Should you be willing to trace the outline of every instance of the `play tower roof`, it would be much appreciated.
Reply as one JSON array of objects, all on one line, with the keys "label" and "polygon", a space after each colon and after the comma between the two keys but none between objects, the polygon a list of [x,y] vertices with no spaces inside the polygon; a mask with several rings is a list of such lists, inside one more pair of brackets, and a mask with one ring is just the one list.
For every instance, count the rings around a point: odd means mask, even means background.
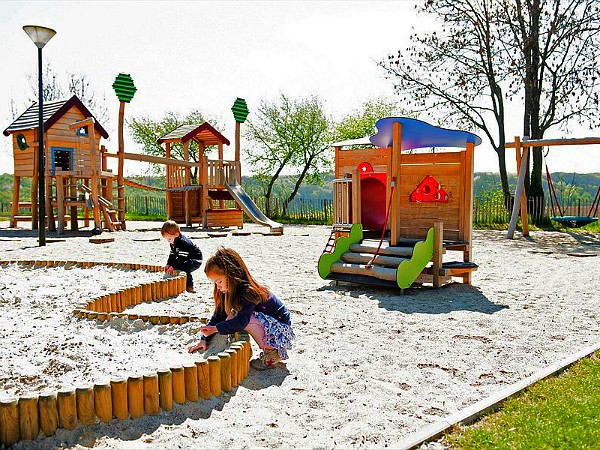
[{"label": "play tower roof", "polygon": [[220,144],[230,145],[230,141],[226,138],[207,122],[205,122],[199,125],[194,124],[188,125],[182,125],[158,139],[158,143],[161,144],[167,142],[185,142],[190,140],[194,140],[206,146],[216,145]]}]

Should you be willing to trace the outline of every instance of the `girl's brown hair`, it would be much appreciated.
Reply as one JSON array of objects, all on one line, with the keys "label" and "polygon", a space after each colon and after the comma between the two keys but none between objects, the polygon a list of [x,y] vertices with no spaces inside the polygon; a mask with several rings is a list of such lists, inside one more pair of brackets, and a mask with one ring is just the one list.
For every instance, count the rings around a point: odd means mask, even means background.
[{"label": "girl's brown hair", "polygon": [[241,257],[235,250],[228,248],[220,247],[206,262],[204,270],[207,275],[211,273],[221,274],[225,276],[227,280],[227,293],[220,292],[215,285],[213,295],[215,302],[216,309],[228,315],[231,310],[240,311],[242,304],[242,299],[250,302],[256,304],[266,301],[269,295],[269,291],[267,287],[260,284],[252,277],[246,265]]}]

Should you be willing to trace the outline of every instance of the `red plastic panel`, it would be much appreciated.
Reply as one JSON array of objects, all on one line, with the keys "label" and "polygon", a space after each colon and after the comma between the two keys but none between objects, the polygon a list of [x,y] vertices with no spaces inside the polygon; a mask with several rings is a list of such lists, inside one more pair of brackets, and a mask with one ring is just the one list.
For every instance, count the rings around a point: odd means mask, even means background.
[{"label": "red plastic panel", "polygon": [[428,175],[423,180],[411,194],[410,199],[411,202],[429,202],[444,203],[448,202],[449,196],[438,181],[432,176]]}]

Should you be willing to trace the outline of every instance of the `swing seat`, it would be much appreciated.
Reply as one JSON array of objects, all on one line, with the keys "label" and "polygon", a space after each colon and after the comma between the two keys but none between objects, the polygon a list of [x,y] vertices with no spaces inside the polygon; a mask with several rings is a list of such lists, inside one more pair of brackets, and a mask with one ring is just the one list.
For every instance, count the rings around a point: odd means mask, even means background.
[{"label": "swing seat", "polygon": [[575,216],[559,216],[557,217],[551,217],[551,221],[552,220],[571,228],[579,228],[586,225],[595,222],[599,219],[597,217]]}]

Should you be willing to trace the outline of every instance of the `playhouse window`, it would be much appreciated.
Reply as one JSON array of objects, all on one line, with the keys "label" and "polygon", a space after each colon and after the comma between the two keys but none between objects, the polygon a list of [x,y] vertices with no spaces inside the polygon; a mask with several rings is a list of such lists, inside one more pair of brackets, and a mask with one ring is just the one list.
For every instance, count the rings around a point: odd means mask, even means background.
[{"label": "playhouse window", "polygon": [[64,171],[68,171],[72,170],[72,149],[61,149],[53,148],[52,150],[53,154],[52,169],[53,174],[56,168],[59,168]]},{"label": "playhouse window", "polygon": [[84,126],[79,128],[78,127],[77,133],[78,135],[83,136],[88,136],[88,126]]}]

